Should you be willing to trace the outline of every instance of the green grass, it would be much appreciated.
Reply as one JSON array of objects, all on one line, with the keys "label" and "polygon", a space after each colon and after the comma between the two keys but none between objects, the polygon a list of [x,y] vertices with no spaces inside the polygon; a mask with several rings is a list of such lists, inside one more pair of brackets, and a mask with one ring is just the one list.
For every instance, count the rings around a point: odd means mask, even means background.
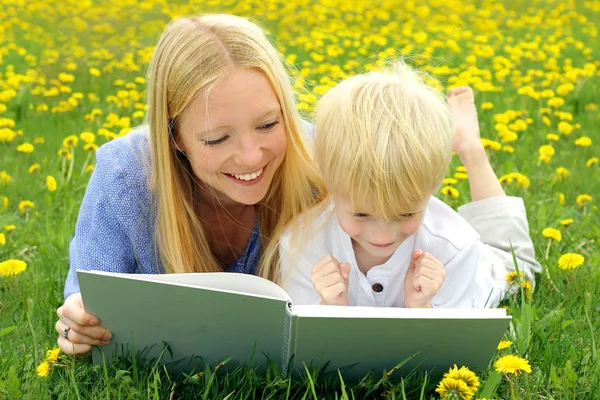
[{"label": "green grass", "polygon": [[[0,118],[10,118],[22,133],[9,142],[0,142],[0,169],[10,176],[12,182],[0,181],[0,230],[7,242],[0,246],[0,262],[15,258],[27,262],[27,270],[15,277],[0,277],[0,399],[26,398],[87,399],[139,398],[274,399],[360,399],[368,397],[407,399],[440,398],[434,391],[439,378],[377,371],[356,381],[344,380],[336,373],[325,376],[318,370],[311,370],[301,379],[287,379],[275,365],[262,372],[246,366],[208,366],[179,377],[171,376],[152,363],[122,359],[111,365],[92,365],[87,356],[77,360],[63,355],[46,378],[38,377],[35,369],[56,344],[55,309],[62,304],[62,291],[68,267],[68,245],[74,231],[78,210],[90,174],[83,168],[88,155],[79,143],[71,161],[56,156],[65,136],[102,129],[108,113],[131,117],[136,110],[135,103],[144,103],[145,87],[134,79],[144,75],[149,54],[166,22],[175,15],[225,11],[251,17],[272,32],[283,55],[294,68],[289,70],[297,89],[301,112],[309,119],[316,101],[306,93],[324,91],[344,76],[379,65],[378,60],[408,51],[411,62],[427,69],[429,65],[445,65],[455,70],[435,75],[442,85],[469,84],[475,87],[483,137],[500,141],[493,117],[511,109],[532,120],[511,144],[515,152],[489,151],[490,159],[499,176],[517,171],[529,177],[530,187],[506,184],[507,193],[524,197],[537,257],[544,267],[531,298],[519,293],[506,301],[514,320],[504,337],[515,344],[500,352],[485,371],[477,371],[482,384],[476,398],[511,398],[511,382],[494,371],[493,361],[510,353],[528,359],[533,372],[511,378],[516,398],[599,399],[600,269],[598,199],[600,195],[600,163],[587,168],[586,162],[598,153],[600,90],[597,32],[600,7],[595,2],[487,2],[429,1],[427,14],[420,2],[388,1],[359,2],[347,1],[187,1],[162,3],[100,2],[89,9],[84,1],[67,1],[60,5],[4,0],[0,20],[0,104],[7,105]],[[517,93],[519,88],[530,84],[538,91],[557,88],[567,81],[574,85],[559,110],[572,114],[571,124],[581,124],[569,135],[558,132],[559,116],[542,112],[549,98],[534,99]],[[559,256],[572,251],[585,256],[585,264],[574,271],[562,271],[557,264]],[[560,135],[554,146],[556,153],[549,163],[538,162],[538,147],[549,143],[548,132]],[[468,201],[468,184],[462,180],[455,185],[460,197],[443,199],[455,207]],[[53,113],[51,108],[78,92],[84,95],[71,110]],[[128,104],[110,99],[126,86],[114,83],[120,79],[131,88],[130,96],[140,96]],[[548,226],[562,230],[562,241],[549,244],[540,232]],[[43,136],[45,141],[29,154],[17,152],[17,146]],[[57,86],[69,87],[72,92],[49,97],[37,93]],[[47,174],[56,177],[59,190],[50,193],[44,185]],[[557,167],[567,167],[571,174],[561,181],[554,177]],[[24,213],[17,208],[20,201],[32,200],[36,207]],[[584,135],[593,140],[591,147],[578,147],[573,142]],[[62,71],[74,75],[74,82],[54,83]],[[592,71],[570,79],[571,66]],[[103,114],[92,121],[83,117],[97,107]],[[496,74],[506,63],[499,55],[510,62],[506,79]],[[593,200],[580,205],[575,201],[580,194],[590,194]],[[478,46],[486,44],[494,51],[494,57],[486,57]],[[419,44],[416,32],[427,31],[428,39]],[[553,76],[549,58],[556,58],[557,74]],[[453,51],[446,41],[454,39],[461,51]],[[575,220],[568,228],[558,223],[567,217]],[[89,68],[100,68],[102,76],[90,76]],[[38,162],[41,168],[31,175],[27,168]],[[527,81],[521,78],[536,70],[542,71]],[[495,108],[485,111],[480,105],[491,101]],[[476,77],[498,88],[489,91]],[[426,52],[432,56],[422,61],[417,56]],[[564,193],[565,204],[559,204],[558,193]],[[546,55],[526,54],[536,48]],[[130,125],[142,124],[142,118],[134,118]],[[454,159],[450,177],[460,164]],[[544,123],[542,116],[550,115],[550,126]],[[117,134],[123,127],[107,126]],[[97,145],[107,140],[97,135]],[[540,11],[541,19],[529,18]],[[37,109],[45,103],[49,111]],[[17,227],[8,233],[6,225]],[[467,58],[476,55],[474,64]]]}]

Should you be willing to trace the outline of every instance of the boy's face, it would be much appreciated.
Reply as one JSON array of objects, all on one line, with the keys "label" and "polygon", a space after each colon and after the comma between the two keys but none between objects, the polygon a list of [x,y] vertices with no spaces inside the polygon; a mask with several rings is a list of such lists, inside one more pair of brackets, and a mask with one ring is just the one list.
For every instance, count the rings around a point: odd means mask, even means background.
[{"label": "boy's face", "polygon": [[356,245],[360,246],[365,253],[374,258],[389,258],[408,237],[416,233],[421,226],[429,200],[429,197],[408,213],[399,216],[393,220],[389,221],[371,216],[368,210],[354,210],[350,201],[342,196],[333,196],[337,219],[344,232],[350,236],[356,249]]}]

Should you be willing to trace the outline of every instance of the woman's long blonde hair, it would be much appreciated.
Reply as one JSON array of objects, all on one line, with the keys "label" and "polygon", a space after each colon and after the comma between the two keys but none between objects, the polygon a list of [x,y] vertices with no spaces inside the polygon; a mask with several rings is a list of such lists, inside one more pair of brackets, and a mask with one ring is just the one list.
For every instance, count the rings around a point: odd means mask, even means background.
[{"label": "woman's long blonde hair", "polygon": [[305,142],[307,136],[301,119],[296,109],[291,85],[280,56],[259,27],[245,19],[229,15],[220,14],[197,17],[178,18],[170,23],[160,38],[150,63],[148,82],[149,118],[152,167],[152,185],[157,203],[157,216],[155,234],[159,255],[166,272],[171,273],[222,271],[209,245],[205,232],[195,211],[189,166],[173,147],[173,138],[177,137],[177,124],[172,124],[200,93],[204,92],[229,73],[234,67],[256,69],[267,77],[280,103],[288,141],[285,157],[264,199],[256,205],[262,250],[258,274],[273,281],[278,281],[278,239],[288,222],[321,200],[325,192],[323,183],[311,160],[311,155]]}]

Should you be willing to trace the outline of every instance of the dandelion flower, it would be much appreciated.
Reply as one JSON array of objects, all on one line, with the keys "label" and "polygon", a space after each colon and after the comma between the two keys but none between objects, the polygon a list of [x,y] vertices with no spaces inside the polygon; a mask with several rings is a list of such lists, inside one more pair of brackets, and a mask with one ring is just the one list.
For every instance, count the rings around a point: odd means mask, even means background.
[{"label": "dandelion flower", "polygon": [[48,191],[52,192],[56,191],[57,187],[57,183],[54,177],[52,176],[47,176],[46,179],[46,184]]},{"label": "dandelion flower", "polygon": [[16,226],[14,225],[6,225],[3,227],[6,232],[10,232],[14,230],[15,228],[16,230]]},{"label": "dandelion flower", "polygon": [[5,171],[0,171],[0,184],[8,184],[12,182],[12,177]]},{"label": "dandelion flower", "polygon": [[19,274],[27,269],[27,264],[23,261],[15,259],[10,259],[0,263],[0,276],[14,276]]},{"label": "dandelion flower", "polygon": [[93,171],[94,169],[94,165],[90,165],[86,167],[86,172],[88,172],[88,173]]},{"label": "dandelion flower", "polygon": [[475,393],[480,385],[480,382],[476,374],[467,367],[463,366],[459,369],[455,364],[449,371],[444,374],[444,378],[448,378],[459,379],[466,383],[473,393]]},{"label": "dandelion flower", "polygon": [[466,173],[462,172],[458,172],[454,174],[454,178],[461,180],[465,180],[468,179],[468,175]]},{"label": "dandelion flower", "polygon": [[473,398],[474,394],[467,384],[463,381],[459,379],[449,378],[444,378],[439,384],[437,388],[436,387],[436,392],[440,394],[442,400],[454,399],[469,400]]},{"label": "dandelion flower", "polygon": [[483,111],[484,110],[491,110],[493,107],[494,106],[493,103],[489,102],[484,102],[486,103],[483,103],[481,107]]},{"label": "dandelion flower", "polygon": [[505,340],[501,340],[498,345],[497,348],[497,350],[502,350],[507,348],[511,346],[514,343],[511,341]]},{"label": "dandelion flower", "polygon": [[582,147],[588,147],[592,145],[592,140],[588,137],[586,135],[575,140],[575,145]]},{"label": "dandelion flower", "polygon": [[94,143],[86,143],[83,148],[84,148],[85,151],[94,151],[99,147]]},{"label": "dandelion flower", "polygon": [[584,263],[585,259],[582,255],[575,253],[566,253],[561,256],[558,261],[559,267],[564,270],[572,269],[576,268],[580,266]]},{"label": "dandelion flower", "polygon": [[25,212],[29,211],[29,209],[33,208],[35,205],[32,201],[26,200],[24,200],[19,203],[18,207],[21,212]]},{"label": "dandelion flower", "polygon": [[36,138],[35,138],[33,142],[35,143],[33,144],[43,144],[45,141],[46,140],[42,137],[38,137]]},{"label": "dandelion flower", "polygon": [[570,171],[566,168],[562,167],[558,167],[555,171],[556,177],[560,180],[569,176],[570,176]]},{"label": "dandelion flower", "polygon": [[517,374],[521,371],[531,373],[531,369],[530,365],[528,361],[520,357],[512,355],[506,355],[497,360],[494,366],[497,372],[508,374]]},{"label": "dandelion flower", "polygon": [[460,195],[459,194],[458,190],[451,186],[446,186],[441,189],[441,194],[455,198],[456,198]]},{"label": "dandelion flower", "polygon": [[6,243],[6,238],[4,234],[2,233],[0,233],[0,245],[4,246]]},{"label": "dandelion flower", "polygon": [[78,137],[74,135],[69,135],[71,136],[67,136],[63,141],[63,147],[67,148],[72,147],[76,147],[78,143]]},{"label": "dandelion flower", "polygon": [[597,164],[599,160],[598,157],[591,157],[586,163],[586,165],[588,168],[593,166],[593,165]]},{"label": "dandelion flower", "polygon": [[576,201],[578,205],[582,206],[585,202],[593,200],[592,199],[592,197],[588,194],[581,194],[577,196]]},{"label": "dandelion flower", "polygon": [[456,179],[452,178],[446,178],[443,180],[443,184],[446,185],[456,184],[458,181]]},{"label": "dandelion flower", "polygon": [[58,151],[58,156],[67,160],[71,160],[72,156],[70,151],[66,149],[63,148]]},{"label": "dandelion flower", "polygon": [[91,132],[82,132],[80,135],[81,140],[85,142],[86,143],[93,143],[95,140],[95,135]]},{"label": "dandelion flower", "polygon": [[36,369],[37,375],[41,377],[47,377],[49,374],[51,368],[49,363],[46,361],[41,362]]},{"label": "dandelion flower", "polygon": [[559,230],[552,228],[546,228],[541,232],[544,237],[552,239],[557,241],[560,242],[562,238],[561,233]]},{"label": "dandelion flower", "polygon": [[35,163],[31,165],[28,170],[29,174],[32,174],[41,168],[40,164],[36,163]]},{"label": "dandelion flower", "polygon": [[60,348],[55,348],[51,350],[49,350],[47,351],[46,356],[46,361],[50,363],[56,363],[60,354]]},{"label": "dandelion flower", "polygon": [[550,140],[551,141],[558,141],[560,137],[556,134],[550,133],[546,135],[546,139]]},{"label": "dandelion flower", "polygon": [[559,222],[560,224],[560,225],[564,226],[568,226],[574,222],[574,220],[569,218],[570,219],[564,219]]},{"label": "dandelion flower", "polygon": [[516,281],[517,279],[517,277],[522,278],[524,277],[524,274],[521,270],[517,275],[517,272],[515,271],[511,271],[513,272],[508,273],[505,278],[507,283],[510,284]]},{"label": "dandelion flower", "polygon": [[28,143],[23,143],[17,147],[17,151],[24,153],[30,153],[34,151],[34,147],[32,144]]},{"label": "dandelion flower", "polygon": [[560,205],[564,205],[565,199],[565,195],[562,193],[558,193],[558,200]]}]

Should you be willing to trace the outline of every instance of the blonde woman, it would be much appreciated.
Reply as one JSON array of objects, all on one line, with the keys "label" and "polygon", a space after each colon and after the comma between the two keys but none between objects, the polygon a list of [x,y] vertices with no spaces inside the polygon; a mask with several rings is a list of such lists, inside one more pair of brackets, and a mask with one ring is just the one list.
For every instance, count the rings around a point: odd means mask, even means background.
[{"label": "blonde woman", "polygon": [[75,269],[90,269],[128,273],[174,273],[228,271],[256,274],[277,281],[278,241],[285,224],[323,198],[324,186],[312,163],[306,143],[306,130],[295,108],[291,86],[280,57],[261,29],[245,19],[227,15],[210,15],[202,17],[180,18],[170,23],[160,38],[150,64],[148,82],[149,128],[141,128],[98,148],[96,165],[81,206],[74,237],[70,247],[70,268],[65,287],[65,303],[57,311],[59,319],[56,324],[59,346],[66,353],[88,352],[92,346],[109,344],[111,333],[100,325],[96,317],[83,311]]},{"label": "blonde woman", "polygon": [[[422,308],[438,307],[466,308],[496,305],[505,292],[504,278],[507,271],[514,270],[508,239],[512,239],[521,268],[531,275],[540,268],[535,259],[522,200],[505,196],[481,146],[472,91],[466,87],[449,92],[450,110],[440,93],[425,84],[419,76],[403,63],[398,63],[393,70],[359,75],[342,82],[323,97],[317,108],[315,120],[315,159],[331,196],[292,224],[282,239],[280,247],[282,283],[295,304],[353,305]],[[447,172],[453,147],[472,174],[471,188],[473,200],[463,211],[467,220],[434,196]]]}]

